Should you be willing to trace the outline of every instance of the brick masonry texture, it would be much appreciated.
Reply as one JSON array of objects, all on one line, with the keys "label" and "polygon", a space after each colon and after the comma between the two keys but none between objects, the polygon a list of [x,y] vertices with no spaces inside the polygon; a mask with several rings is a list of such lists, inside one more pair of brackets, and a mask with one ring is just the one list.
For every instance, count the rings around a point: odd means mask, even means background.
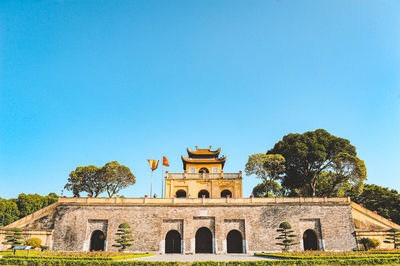
[{"label": "brick masonry texture", "polygon": [[226,238],[229,231],[235,229],[241,232],[244,240],[247,252],[262,251],[279,251],[275,238],[278,234],[276,230],[281,222],[286,221],[292,224],[293,229],[298,236],[298,245],[294,246],[292,250],[302,250],[302,236],[305,230],[312,229],[317,233],[319,249],[330,250],[353,250],[356,246],[354,233],[355,229],[349,204],[317,204],[313,205],[295,204],[256,206],[161,206],[121,206],[77,205],[62,204],[56,207],[56,217],[52,219],[54,228],[52,250],[76,251],[89,250],[90,238],[93,231],[102,230],[106,236],[107,251],[118,251],[114,246],[118,225],[125,221],[130,224],[133,232],[134,244],[131,250],[141,252],[163,252],[165,236],[169,230],[177,230],[184,239],[184,253],[194,253],[194,242],[196,231],[202,227],[208,227],[214,236],[214,253],[226,253]]}]

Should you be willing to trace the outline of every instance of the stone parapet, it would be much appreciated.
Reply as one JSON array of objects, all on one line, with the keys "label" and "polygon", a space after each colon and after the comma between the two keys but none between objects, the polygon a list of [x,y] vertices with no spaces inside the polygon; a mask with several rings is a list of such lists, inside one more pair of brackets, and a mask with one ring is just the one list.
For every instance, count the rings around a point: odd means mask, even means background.
[{"label": "stone parapet", "polygon": [[241,179],[242,177],[242,173],[226,173],[222,172],[220,173],[166,173],[166,178],[169,179],[237,179]]},{"label": "stone parapet", "polygon": [[149,198],[143,197],[145,198],[60,198],[58,202],[61,204],[72,204],[83,205],[87,204],[94,205],[164,205],[168,206],[173,205],[198,206],[198,205],[209,206],[241,205],[248,206],[255,205],[253,206],[274,205],[312,204],[311,205],[319,204],[326,205],[332,204],[336,205],[338,204],[347,205],[351,203],[350,198],[320,198],[306,197],[262,198],[253,198],[255,197],[247,198]]}]

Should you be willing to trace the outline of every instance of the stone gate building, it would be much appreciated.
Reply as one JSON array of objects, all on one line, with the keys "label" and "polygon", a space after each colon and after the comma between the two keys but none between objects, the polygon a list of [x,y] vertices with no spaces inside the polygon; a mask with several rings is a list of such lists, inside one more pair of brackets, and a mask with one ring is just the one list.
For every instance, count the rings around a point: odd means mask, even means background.
[{"label": "stone gate building", "polygon": [[[188,149],[188,157],[182,157],[184,173],[166,173],[165,198],[60,198],[59,201],[8,226],[24,228],[25,237],[39,237],[51,250],[74,251],[102,250],[118,251],[114,246],[118,227],[123,222],[130,224],[133,232],[134,244],[130,250],[140,252],[173,253],[191,254],[196,253],[250,253],[258,251],[278,251],[276,230],[281,222],[288,221],[297,235],[299,244],[293,247],[294,250],[318,250],[337,251],[358,249],[356,238],[365,236],[383,239],[385,230],[392,228],[400,228],[398,225],[352,202],[347,198],[307,198],[303,197],[291,198],[242,198],[242,173],[223,173],[226,157],[219,157],[220,150],[200,149],[196,148],[195,152]],[[4,238],[5,228],[0,233],[0,242]]]}]

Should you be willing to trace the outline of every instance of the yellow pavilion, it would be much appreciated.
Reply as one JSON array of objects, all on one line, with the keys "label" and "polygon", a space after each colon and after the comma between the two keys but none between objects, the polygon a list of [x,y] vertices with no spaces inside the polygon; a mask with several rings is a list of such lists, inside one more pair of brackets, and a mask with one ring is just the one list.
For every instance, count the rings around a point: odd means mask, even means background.
[{"label": "yellow pavilion", "polygon": [[187,149],[188,156],[182,156],[183,167],[184,173],[166,173],[165,180],[165,197],[168,198],[176,197],[181,198],[221,198],[225,197],[240,198],[242,197],[242,173],[224,173],[223,169],[226,161],[226,156],[220,156],[221,149],[211,150],[211,146],[207,149],[200,149],[196,146],[196,150]]}]

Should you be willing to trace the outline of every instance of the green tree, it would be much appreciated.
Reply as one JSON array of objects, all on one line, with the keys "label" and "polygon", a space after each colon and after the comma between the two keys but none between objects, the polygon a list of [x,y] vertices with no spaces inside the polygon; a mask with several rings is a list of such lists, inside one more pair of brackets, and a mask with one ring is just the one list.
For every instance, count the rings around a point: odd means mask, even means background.
[{"label": "green tree", "polygon": [[321,172],[317,181],[316,190],[317,194],[321,195],[326,194],[329,196],[342,196],[348,194],[358,195],[362,192],[364,184],[364,180],[366,179],[366,168],[364,162],[355,156],[350,155],[345,153],[339,153],[336,157],[332,162],[329,168],[325,171]]},{"label": "green tree", "polygon": [[20,213],[17,205],[15,201],[15,200],[0,199],[0,228],[13,222],[19,219],[20,215]]},{"label": "green tree", "polygon": [[291,246],[298,244],[300,243],[294,241],[297,236],[291,228],[292,228],[290,223],[288,222],[282,222],[277,230],[278,234],[279,232],[281,234],[275,239],[280,240],[282,241],[275,244],[281,246],[282,246],[282,251],[289,251]]},{"label": "green tree", "polygon": [[20,218],[24,217],[45,207],[57,201],[58,199],[54,193],[52,193],[47,196],[43,196],[36,194],[28,194],[20,193],[16,201],[20,214]]},{"label": "green tree", "polygon": [[[347,183],[351,186],[361,187],[367,176],[366,168],[364,162],[357,157],[356,148],[346,139],[337,137],[332,135],[322,128],[317,130],[306,132],[303,134],[289,134],[283,137],[283,139],[275,144],[273,148],[268,151],[267,154],[281,154],[286,160],[284,173],[281,185],[288,189],[294,190],[298,189],[304,195],[316,196],[317,194],[327,194],[334,197],[336,192]],[[324,187],[317,192],[317,185],[325,178]]]},{"label": "green tree", "polygon": [[372,211],[376,211],[383,217],[392,219],[394,223],[400,224],[400,195],[398,191],[384,187],[372,184],[365,184],[363,188],[363,192],[359,195],[354,195],[350,193],[349,196],[351,196],[352,200],[353,201],[363,205],[366,208]]},{"label": "green tree", "polygon": [[253,188],[252,193],[254,196],[255,197],[267,197],[271,196],[271,191],[274,195],[278,194],[283,196],[286,195],[286,192],[283,187],[281,187],[279,183],[274,181],[270,184],[269,189],[270,187],[270,193],[267,192],[267,185],[266,187],[265,183],[260,183]]},{"label": "green tree", "polygon": [[65,189],[73,192],[74,197],[79,197],[81,192],[86,192],[94,197],[100,196],[98,195],[105,191],[105,185],[104,181],[99,176],[101,168],[93,165],[87,166],[80,166],[75,169],[75,171],[71,171],[68,181],[64,188]]},{"label": "green tree", "polygon": [[135,240],[132,237],[132,232],[130,229],[130,225],[127,223],[123,223],[118,226],[118,229],[116,234],[119,238],[116,239],[117,244],[115,244],[112,246],[120,248],[120,251],[122,251],[126,250],[126,248],[133,245],[133,243],[131,243]]},{"label": "green tree", "polygon": [[395,250],[396,249],[400,247],[400,230],[398,229],[392,228],[387,231],[387,235],[384,241],[384,243],[394,244],[393,245]]},{"label": "green tree", "polygon": [[285,159],[282,155],[278,154],[268,154],[259,153],[255,154],[249,156],[248,162],[246,164],[245,169],[246,175],[250,175],[255,174],[257,178],[260,178],[263,182],[265,186],[266,192],[266,196],[272,190],[275,181],[280,179],[283,172],[285,168],[284,163],[285,163]]},{"label": "green tree", "polygon": [[1,243],[4,245],[7,245],[11,248],[15,246],[19,246],[23,245],[24,241],[22,240],[24,239],[22,235],[22,229],[18,228],[10,228],[12,229],[8,229],[6,234],[5,241]]},{"label": "green tree", "polygon": [[111,198],[115,195],[122,189],[135,184],[136,180],[134,175],[131,172],[129,168],[124,165],[120,165],[117,161],[113,161],[106,164],[100,171],[100,178],[104,184],[105,190],[110,198]]},{"label": "green tree", "polygon": [[110,198],[117,194],[122,189],[134,184],[136,182],[135,177],[131,172],[129,168],[123,165],[120,165],[117,161],[113,161],[106,164],[101,168],[92,165],[76,167],[76,170],[71,172],[67,183],[64,188],[73,192],[74,197],[79,197],[81,192],[86,192],[94,197],[98,197],[101,193],[106,192]]}]

